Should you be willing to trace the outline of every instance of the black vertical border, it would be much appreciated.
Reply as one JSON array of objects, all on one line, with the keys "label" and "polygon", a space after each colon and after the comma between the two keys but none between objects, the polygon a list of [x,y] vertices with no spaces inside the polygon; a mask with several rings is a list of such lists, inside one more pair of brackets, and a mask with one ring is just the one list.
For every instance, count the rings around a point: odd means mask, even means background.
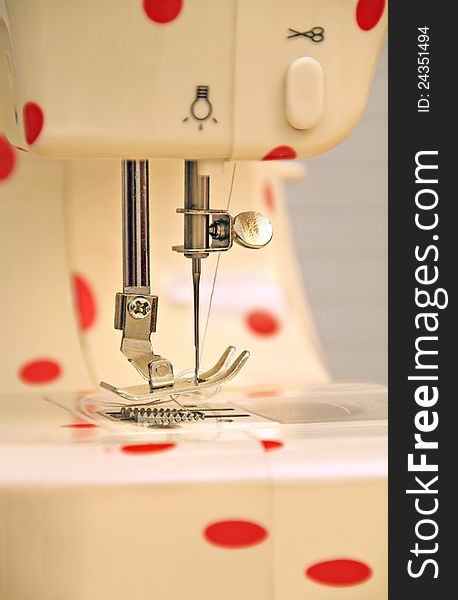
[{"label": "black vertical border", "polygon": [[[456,339],[458,335],[455,295],[457,271],[458,223],[458,193],[454,188],[458,173],[457,150],[458,130],[457,55],[456,6],[445,2],[392,0],[389,6],[389,573],[389,598],[395,600],[439,600],[458,597],[455,578],[457,524],[455,507],[458,502],[458,434],[456,412],[458,397],[455,376],[458,372]],[[419,187],[415,182],[415,155],[418,151],[438,149],[439,200],[438,250],[439,285],[449,292],[449,306],[439,311],[438,374],[439,400],[435,408],[439,414],[439,427],[429,438],[439,440],[439,448],[435,453],[439,466],[438,492],[439,510],[434,516],[439,526],[437,553],[429,555],[437,560],[440,574],[435,580],[432,568],[427,568],[422,576],[416,579],[409,577],[407,570],[408,559],[415,558],[410,551],[416,542],[415,525],[422,517],[416,513],[413,496],[406,494],[414,479],[407,469],[407,455],[413,450],[415,429],[414,420],[418,408],[414,399],[415,384],[406,378],[414,372],[416,328],[414,318],[418,310],[415,305],[415,245],[428,245],[432,233],[420,231],[415,225],[415,194]],[[417,27],[429,26],[430,46],[430,113],[418,113]]]}]

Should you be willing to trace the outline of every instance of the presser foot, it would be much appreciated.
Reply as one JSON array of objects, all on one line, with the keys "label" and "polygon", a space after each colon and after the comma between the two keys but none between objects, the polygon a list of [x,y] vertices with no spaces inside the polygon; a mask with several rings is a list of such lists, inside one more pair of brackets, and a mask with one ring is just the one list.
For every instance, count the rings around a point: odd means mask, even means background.
[{"label": "presser foot", "polygon": [[249,351],[244,351],[233,360],[236,349],[230,345],[221,356],[215,365],[210,369],[199,374],[199,378],[197,384],[194,378],[188,377],[176,378],[173,384],[166,387],[158,388],[152,390],[148,384],[129,387],[124,389],[116,387],[106,382],[101,382],[100,387],[114,393],[128,402],[133,402],[145,404],[153,404],[170,400],[170,397],[196,393],[213,389],[222,385],[230,381],[240,372],[250,355]]},{"label": "presser foot", "polygon": [[174,381],[173,368],[171,363],[166,358],[154,353],[150,339],[151,333],[156,332],[158,297],[145,293],[144,289],[137,288],[131,293],[120,293],[116,294],[115,315],[115,328],[122,330],[121,351],[127,359],[143,378],[147,380],[151,389],[159,388],[172,385]]}]

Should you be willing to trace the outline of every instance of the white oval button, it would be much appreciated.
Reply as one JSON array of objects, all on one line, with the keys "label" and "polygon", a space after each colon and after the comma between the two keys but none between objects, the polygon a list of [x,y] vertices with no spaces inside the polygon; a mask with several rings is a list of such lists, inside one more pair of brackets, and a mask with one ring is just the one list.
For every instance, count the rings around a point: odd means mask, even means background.
[{"label": "white oval button", "polygon": [[308,57],[302,57],[295,60],[290,66],[287,73],[286,82],[286,117],[291,126],[297,129],[308,129],[314,126],[320,119],[323,111],[324,97],[324,77],[323,70],[319,62],[312,58]]}]

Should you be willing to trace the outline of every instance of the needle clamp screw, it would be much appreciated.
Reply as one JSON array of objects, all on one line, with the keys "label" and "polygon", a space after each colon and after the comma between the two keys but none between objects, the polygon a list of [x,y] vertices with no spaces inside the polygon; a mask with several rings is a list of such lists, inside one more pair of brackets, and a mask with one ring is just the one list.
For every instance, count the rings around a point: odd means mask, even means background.
[{"label": "needle clamp screw", "polygon": [[246,248],[253,249],[259,249],[264,247],[271,241],[273,234],[273,230],[272,225],[268,218],[260,213],[253,211],[247,211],[241,213],[236,216],[233,222],[233,227],[234,241],[238,244]]}]

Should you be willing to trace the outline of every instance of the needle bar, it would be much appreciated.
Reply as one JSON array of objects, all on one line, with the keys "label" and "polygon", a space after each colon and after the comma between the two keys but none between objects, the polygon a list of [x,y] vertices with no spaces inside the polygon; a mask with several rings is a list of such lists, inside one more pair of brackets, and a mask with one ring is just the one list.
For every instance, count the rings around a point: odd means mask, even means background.
[{"label": "needle bar", "polygon": [[[192,259],[193,303],[194,342],[195,356],[194,383],[199,384],[200,358],[200,295],[201,259],[208,256],[207,250],[209,242],[209,214],[199,214],[187,213],[184,218],[184,256]],[[209,176],[199,176],[197,161],[186,159],[184,169],[184,208],[188,210],[208,210],[210,205],[210,185]]]}]

